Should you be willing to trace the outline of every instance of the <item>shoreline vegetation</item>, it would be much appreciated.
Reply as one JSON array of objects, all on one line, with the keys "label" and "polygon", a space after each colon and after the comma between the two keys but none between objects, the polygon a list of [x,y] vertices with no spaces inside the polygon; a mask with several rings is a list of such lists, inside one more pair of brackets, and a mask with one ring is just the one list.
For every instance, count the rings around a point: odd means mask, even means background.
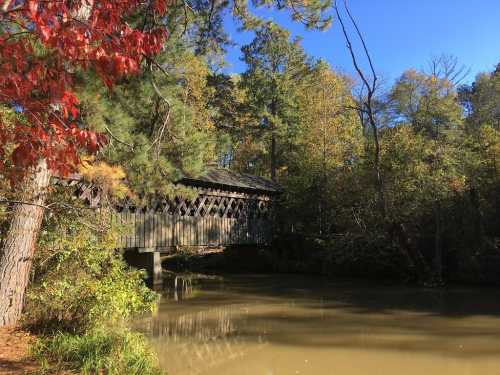
[{"label": "shoreline vegetation", "polygon": [[455,285],[484,286],[500,286],[500,276],[496,271],[500,266],[500,255],[493,253],[477,254],[472,265],[465,265],[446,268],[446,282],[437,283],[430,279],[419,280],[405,266],[405,260],[397,248],[389,249],[382,255],[373,252],[373,248],[368,247],[354,251],[347,251],[342,246],[346,244],[340,240],[338,244],[315,238],[307,238],[296,235],[292,238],[276,240],[268,246],[239,246],[229,247],[222,251],[204,253],[182,249],[176,253],[163,257],[163,268],[166,275],[178,273],[198,273],[208,275],[243,273],[319,275],[334,280],[378,281],[385,283],[432,287]]},{"label": "shoreline vegetation", "polygon": [[0,375],[34,375],[53,374],[58,375],[81,374],[104,374],[161,375],[165,373],[158,367],[158,362],[154,352],[143,335],[125,327],[102,328],[84,334],[56,333],[41,335],[34,334],[25,327],[0,327]]},{"label": "shoreline vegetation", "polygon": [[[18,329],[19,334],[29,337],[19,351],[23,351],[30,371],[34,369],[36,374],[64,374],[68,373],[123,375],[160,375],[164,373],[160,368],[154,351],[143,334],[133,331],[129,325],[134,316],[154,311],[160,296],[146,286],[143,271],[132,269],[124,261],[121,253],[115,249],[115,238],[120,229],[111,227],[107,215],[77,217],[74,212],[70,211],[65,214],[46,218],[43,231],[39,239],[37,252],[32,273],[32,281],[27,292],[24,313]],[[94,224],[94,229],[89,229],[85,222]]]}]

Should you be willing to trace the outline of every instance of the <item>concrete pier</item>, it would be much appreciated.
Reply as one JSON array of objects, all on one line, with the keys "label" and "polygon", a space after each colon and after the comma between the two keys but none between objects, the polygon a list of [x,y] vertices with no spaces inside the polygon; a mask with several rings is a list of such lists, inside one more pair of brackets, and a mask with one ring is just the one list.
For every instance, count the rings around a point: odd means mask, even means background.
[{"label": "concrete pier", "polygon": [[163,281],[162,274],[162,268],[161,261],[160,252],[147,249],[142,249],[134,248],[125,250],[124,254],[124,258],[127,263],[132,267],[145,270],[147,273],[147,280],[148,284],[154,288],[162,285]]}]

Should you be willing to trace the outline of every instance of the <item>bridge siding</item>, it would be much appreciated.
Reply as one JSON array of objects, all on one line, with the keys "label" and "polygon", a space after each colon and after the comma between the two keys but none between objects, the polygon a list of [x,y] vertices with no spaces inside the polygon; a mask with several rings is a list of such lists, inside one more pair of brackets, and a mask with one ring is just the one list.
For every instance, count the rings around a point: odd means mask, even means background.
[{"label": "bridge siding", "polygon": [[210,216],[182,216],[175,214],[147,212],[136,212],[132,213],[125,211],[114,214],[114,221],[123,228],[124,233],[119,237],[119,248],[164,248],[174,246],[201,246],[247,244],[266,244],[270,239],[270,221],[266,218],[251,218],[245,217],[233,218]]}]

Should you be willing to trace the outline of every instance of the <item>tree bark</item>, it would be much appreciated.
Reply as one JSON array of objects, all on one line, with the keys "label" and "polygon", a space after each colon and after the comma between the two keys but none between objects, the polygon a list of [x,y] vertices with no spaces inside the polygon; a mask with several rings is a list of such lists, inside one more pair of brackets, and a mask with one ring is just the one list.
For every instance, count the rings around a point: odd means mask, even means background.
[{"label": "tree bark", "polygon": [[439,284],[441,284],[443,279],[442,276],[442,270],[443,256],[441,242],[441,206],[438,200],[434,204],[435,233],[434,242],[434,250],[435,254],[434,259],[434,281]]},{"label": "tree bark", "polygon": [[390,231],[391,236],[395,236],[398,241],[400,249],[402,250],[407,261],[408,267],[409,269],[414,270],[417,281],[421,283],[428,281],[430,273],[423,255],[416,244],[412,236],[403,223],[393,223],[392,227]]},{"label": "tree bark", "polygon": [[382,176],[381,167],[381,149],[380,145],[378,129],[374,118],[371,106],[372,106],[371,101],[372,101],[370,93],[366,107],[368,112],[369,121],[373,134],[374,141],[375,147],[374,162],[375,184],[377,192],[377,200],[378,208],[380,212],[383,219],[386,219],[387,212],[384,188],[384,181]]},{"label": "tree bark", "polygon": [[276,172],[277,168],[277,162],[276,157],[277,159],[276,150],[276,136],[274,131],[272,131],[271,138],[271,177],[272,181],[276,182],[276,178],[277,176]]},{"label": "tree bark", "polygon": [[50,180],[50,174],[45,160],[41,160],[34,171],[26,177],[21,186],[21,201],[27,203],[15,204],[9,230],[5,237],[2,251],[0,255],[0,327],[14,325],[18,322],[22,311],[25,292],[28,282],[38,234],[42,223],[47,192]]}]

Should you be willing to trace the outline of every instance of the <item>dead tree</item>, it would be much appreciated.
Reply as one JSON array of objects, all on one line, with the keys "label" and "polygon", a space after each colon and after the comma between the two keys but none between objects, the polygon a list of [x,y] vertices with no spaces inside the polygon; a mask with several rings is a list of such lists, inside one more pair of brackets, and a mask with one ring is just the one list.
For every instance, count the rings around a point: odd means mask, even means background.
[{"label": "dead tree", "polygon": [[362,119],[366,118],[372,133],[375,148],[373,164],[375,179],[375,185],[377,193],[377,205],[382,218],[386,218],[386,203],[384,189],[384,183],[381,168],[381,150],[379,136],[379,128],[377,124],[374,106],[375,106],[375,97],[378,86],[378,77],[374,68],[370,54],[363,36],[354,18],[348,8],[346,0],[344,0],[343,4],[349,19],[355,28],[356,34],[360,41],[363,47],[363,52],[368,61],[371,75],[367,74],[361,69],[348,32],[336,1],[334,3],[334,8],[342,29],[348,51],[349,51],[354,67],[362,83],[362,90],[366,91],[366,95],[362,96],[356,109]]}]

